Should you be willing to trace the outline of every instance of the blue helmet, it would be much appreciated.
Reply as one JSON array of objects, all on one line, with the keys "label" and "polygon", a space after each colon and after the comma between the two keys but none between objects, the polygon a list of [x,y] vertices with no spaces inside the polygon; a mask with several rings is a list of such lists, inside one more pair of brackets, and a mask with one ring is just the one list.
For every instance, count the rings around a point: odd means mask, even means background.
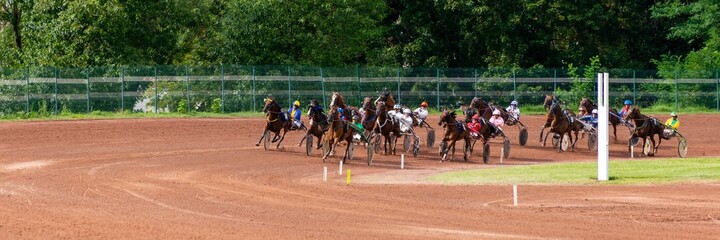
[{"label": "blue helmet", "polygon": [[343,113],[345,111],[341,108],[339,108],[336,110],[340,113]]},{"label": "blue helmet", "polygon": [[629,100],[625,100],[624,103],[626,105],[632,105],[632,102]]}]

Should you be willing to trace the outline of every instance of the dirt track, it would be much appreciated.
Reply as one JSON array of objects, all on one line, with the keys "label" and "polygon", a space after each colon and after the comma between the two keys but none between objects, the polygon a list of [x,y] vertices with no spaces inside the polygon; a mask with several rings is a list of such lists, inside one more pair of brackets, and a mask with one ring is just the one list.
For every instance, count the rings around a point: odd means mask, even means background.
[{"label": "dirt track", "polygon": [[[344,167],[352,170],[352,185],[345,186],[345,177],[337,174],[338,156],[329,158],[329,182],[322,182],[322,164],[318,151],[311,157],[305,156],[304,147],[295,146],[302,136],[299,132],[289,132],[281,150],[266,151],[255,146],[265,119],[156,119],[22,122],[0,123],[0,239],[39,239],[80,238],[125,239],[131,238],[186,239],[318,239],[542,239],[549,238],[572,239],[717,239],[720,226],[720,184],[692,184],[649,186],[520,186],[520,207],[512,207],[512,186],[445,186],[428,183],[423,179],[433,173],[451,170],[494,167],[498,166],[499,141],[493,141],[490,165],[482,164],[479,150],[468,163],[460,161],[440,163],[436,148],[430,149],[423,147],[418,158],[406,157],[406,170],[399,170],[399,156],[377,155],[373,167],[366,166],[362,147],[357,148],[356,158]],[[513,127],[504,129],[513,141],[511,156],[504,164],[536,164],[572,161],[594,161],[596,153],[587,150],[584,139],[580,141],[575,152],[556,153],[548,147],[541,147],[537,141],[541,118],[528,116],[522,119],[529,128],[530,137],[527,146],[517,146],[518,130]],[[689,140],[689,157],[720,156],[716,141],[718,115],[681,116],[681,131]],[[627,129],[618,128],[619,141],[611,144],[611,161],[627,160]],[[677,156],[677,139],[662,144],[656,158]],[[436,117],[428,122],[436,125]]]}]

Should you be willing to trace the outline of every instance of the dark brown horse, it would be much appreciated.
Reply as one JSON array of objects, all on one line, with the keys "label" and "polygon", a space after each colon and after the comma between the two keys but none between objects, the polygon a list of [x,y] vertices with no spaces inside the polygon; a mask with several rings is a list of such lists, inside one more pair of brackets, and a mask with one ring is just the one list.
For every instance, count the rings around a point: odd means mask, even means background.
[{"label": "dark brown horse", "polygon": [[305,140],[307,135],[311,135],[316,137],[318,142],[316,149],[320,149],[322,146],[322,137],[325,131],[327,130],[328,126],[327,116],[322,112],[317,110],[319,105],[318,101],[313,99],[308,107],[308,116],[310,119],[310,126],[307,130],[305,134],[298,145],[300,147]]},{"label": "dark brown horse", "polygon": [[[643,138],[643,147],[646,143],[647,139],[649,137],[653,147],[652,151],[649,151],[647,155],[652,156],[654,155],[662,141],[663,131],[665,129],[665,125],[658,119],[641,114],[640,109],[636,107],[632,107],[626,116],[623,120],[626,121],[630,119],[634,120],[635,126],[636,126],[632,135],[630,136],[628,150],[631,151],[630,144],[631,140],[635,137],[639,137]],[[657,145],[655,145],[654,135],[658,135],[658,140]],[[641,155],[645,155],[644,151]]]},{"label": "dark brown horse", "polygon": [[384,102],[386,111],[389,111],[393,109],[396,103],[391,93],[387,92],[383,92],[375,101],[374,103],[376,106],[378,102]]},{"label": "dark brown horse", "polygon": [[373,102],[371,97],[365,97],[363,103],[362,108],[364,112],[364,116],[362,118],[362,124],[365,130],[368,131],[373,130],[376,124],[377,114],[376,106]]},{"label": "dark brown horse", "polygon": [[[568,135],[571,145],[571,151],[573,151],[578,138],[578,134],[580,129],[581,129],[581,125],[577,125],[570,122],[572,121],[576,122],[580,120],[572,120],[570,115],[573,113],[568,113],[562,110],[559,102],[554,102],[550,107],[548,111],[547,117],[548,119],[552,118],[550,129],[547,135],[545,135],[543,142],[544,147],[548,136],[552,133],[558,134],[561,138],[566,134]],[[562,152],[561,144],[558,144],[557,152]],[[573,142],[572,132],[575,131],[575,139]]]},{"label": "dark brown horse", "polygon": [[[465,123],[457,121],[455,112],[444,110],[438,123],[439,126],[445,126],[445,131],[443,139],[441,141],[439,154],[442,156],[442,161],[446,161],[449,150],[452,149],[450,160],[452,160],[454,156],[455,149],[455,145],[458,140],[465,140],[465,146],[464,146],[467,151],[464,151],[464,160],[468,161],[467,160],[469,156],[468,155],[472,146],[471,145],[471,141],[469,133],[469,129],[467,129]],[[488,122],[485,122],[483,127],[487,128]],[[487,133],[487,136],[482,136],[486,139],[490,136]],[[490,132],[486,130],[485,132]]]},{"label": "dark brown horse", "polygon": [[544,129],[545,129],[551,126],[552,122],[554,119],[554,115],[549,114],[550,107],[553,106],[551,105],[558,102],[555,100],[554,95],[545,95],[545,100],[544,98],[543,105],[544,107],[548,112],[545,124],[541,127],[540,140],[542,143],[543,139],[543,135]]},{"label": "dark brown horse", "polygon": [[[285,135],[289,130],[292,125],[292,120],[287,118],[284,111],[282,111],[280,106],[274,99],[270,98],[265,98],[265,105],[262,111],[267,114],[267,123],[264,128],[263,133],[260,138],[256,145],[258,147],[265,136],[265,132],[270,131],[275,134],[272,141],[273,143],[278,141],[276,148],[277,150],[284,139]],[[282,136],[278,139],[279,134],[282,129],[283,131]],[[281,119],[281,115],[283,116]]]},{"label": "dark brown horse", "polygon": [[345,163],[348,157],[348,152],[349,148],[352,143],[352,136],[354,132],[353,128],[347,127],[347,123],[342,119],[337,106],[331,106],[328,119],[329,127],[324,136],[327,144],[328,144],[327,148],[328,150],[323,157],[323,162],[325,162],[328,156],[332,154],[338,143],[344,140],[347,144],[345,153],[342,161]]},{"label": "dark brown horse", "polygon": [[[615,109],[610,109],[609,112],[609,117],[608,121],[612,124],[613,128],[613,132],[615,139],[616,141],[617,139],[617,135],[616,133],[617,129],[617,125],[621,123],[618,113]],[[592,101],[587,98],[582,98],[581,103],[580,101],[580,106],[585,107],[585,108],[589,114],[593,111],[591,110],[597,109],[597,105],[595,105]]]},{"label": "dark brown horse", "polygon": [[[375,125],[371,132],[374,133],[371,138],[372,139],[381,135],[384,137],[384,153],[388,155],[388,150],[394,155],[396,154],[396,145],[397,139],[400,135],[400,131],[399,122],[393,118],[395,117],[389,115],[387,110],[386,103],[382,101],[378,101],[376,104],[377,113],[376,111],[377,116]],[[390,149],[387,148],[389,143],[390,147],[389,145]]]}]

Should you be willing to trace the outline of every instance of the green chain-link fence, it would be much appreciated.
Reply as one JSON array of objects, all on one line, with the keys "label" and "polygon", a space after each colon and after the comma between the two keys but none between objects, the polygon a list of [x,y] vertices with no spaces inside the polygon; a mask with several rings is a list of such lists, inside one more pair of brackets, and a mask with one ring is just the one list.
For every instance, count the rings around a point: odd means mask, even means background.
[{"label": "green chain-link fence", "polygon": [[[417,68],[362,67],[258,66],[223,65],[219,66],[133,66],[74,68],[37,67],[17,69],[0,69],[0,113],[7,114],[31,113],[44,114],[56,114],[60,112],[87,113],[94,111],[191,112],[225,112],[260,111],[264,105],[262,98],[271,94],[286,108],[296,99],[305,104],[314,98],[327,106],[332,92],[340,92],[350,105],[359,105],[365,96],[377,97],[383,91],[391,92],[401,104],[413,107],[426,100],[434,108],[455,107],[459,100],[466,104],[475,96],[504,105],[516,99],[523,105],[540,105],[546,94],[556,94],[559,98],[570,102],[579,101],[580,96],[595,99],[595,79],[572,78],[566,70],[546,69],[521,69]],[[611,104],[619,107],[624,99],[630,99],[639,106],[645,107],[660,103],[680,109],[692,106],[720,110],[718,70],[673,72],[671,76],[659,76],[658,70],[630,70],[610,69]]]}]

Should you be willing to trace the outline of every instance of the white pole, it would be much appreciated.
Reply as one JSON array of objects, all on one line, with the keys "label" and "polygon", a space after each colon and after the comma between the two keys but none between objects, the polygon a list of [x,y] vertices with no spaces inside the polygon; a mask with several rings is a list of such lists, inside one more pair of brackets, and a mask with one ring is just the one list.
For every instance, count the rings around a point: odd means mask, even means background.
[{"label": "white pole", "polygon": [[518,205],[517,190],[517,185],[513,185],[513,202],[515,207],[519,206]]},{"label": "white pole", "polygon": [[401,169],[404,169],[404,161],[405,157],[404,159],[404,154],[401,154]]},{"label": "white pole", "polygon": [[342,159],[340,162],[339,160],[339,169],[338,174],[341,175],[342,175],[343,163]]},{"label": "white pole", "polygon": [[323,166],[323,181],[327,181],[327,166]]},{"label": "white pole", "polygon": [[609,153],[608,125],[609,115],[609,73],[598,73],[598,82],[597,86],[598,92],[598,181],[607,181],[609,178],[609,165],[608,161]]},{"label": "white pole", "polygon": [[500,149],[500,164],[503,164],[504,154],[504,147]]},{"label": "white pole", "polygon": [[630,146],[630,148],[631,154],[630,152],[631,158],[634,158],[634,146]]}]

